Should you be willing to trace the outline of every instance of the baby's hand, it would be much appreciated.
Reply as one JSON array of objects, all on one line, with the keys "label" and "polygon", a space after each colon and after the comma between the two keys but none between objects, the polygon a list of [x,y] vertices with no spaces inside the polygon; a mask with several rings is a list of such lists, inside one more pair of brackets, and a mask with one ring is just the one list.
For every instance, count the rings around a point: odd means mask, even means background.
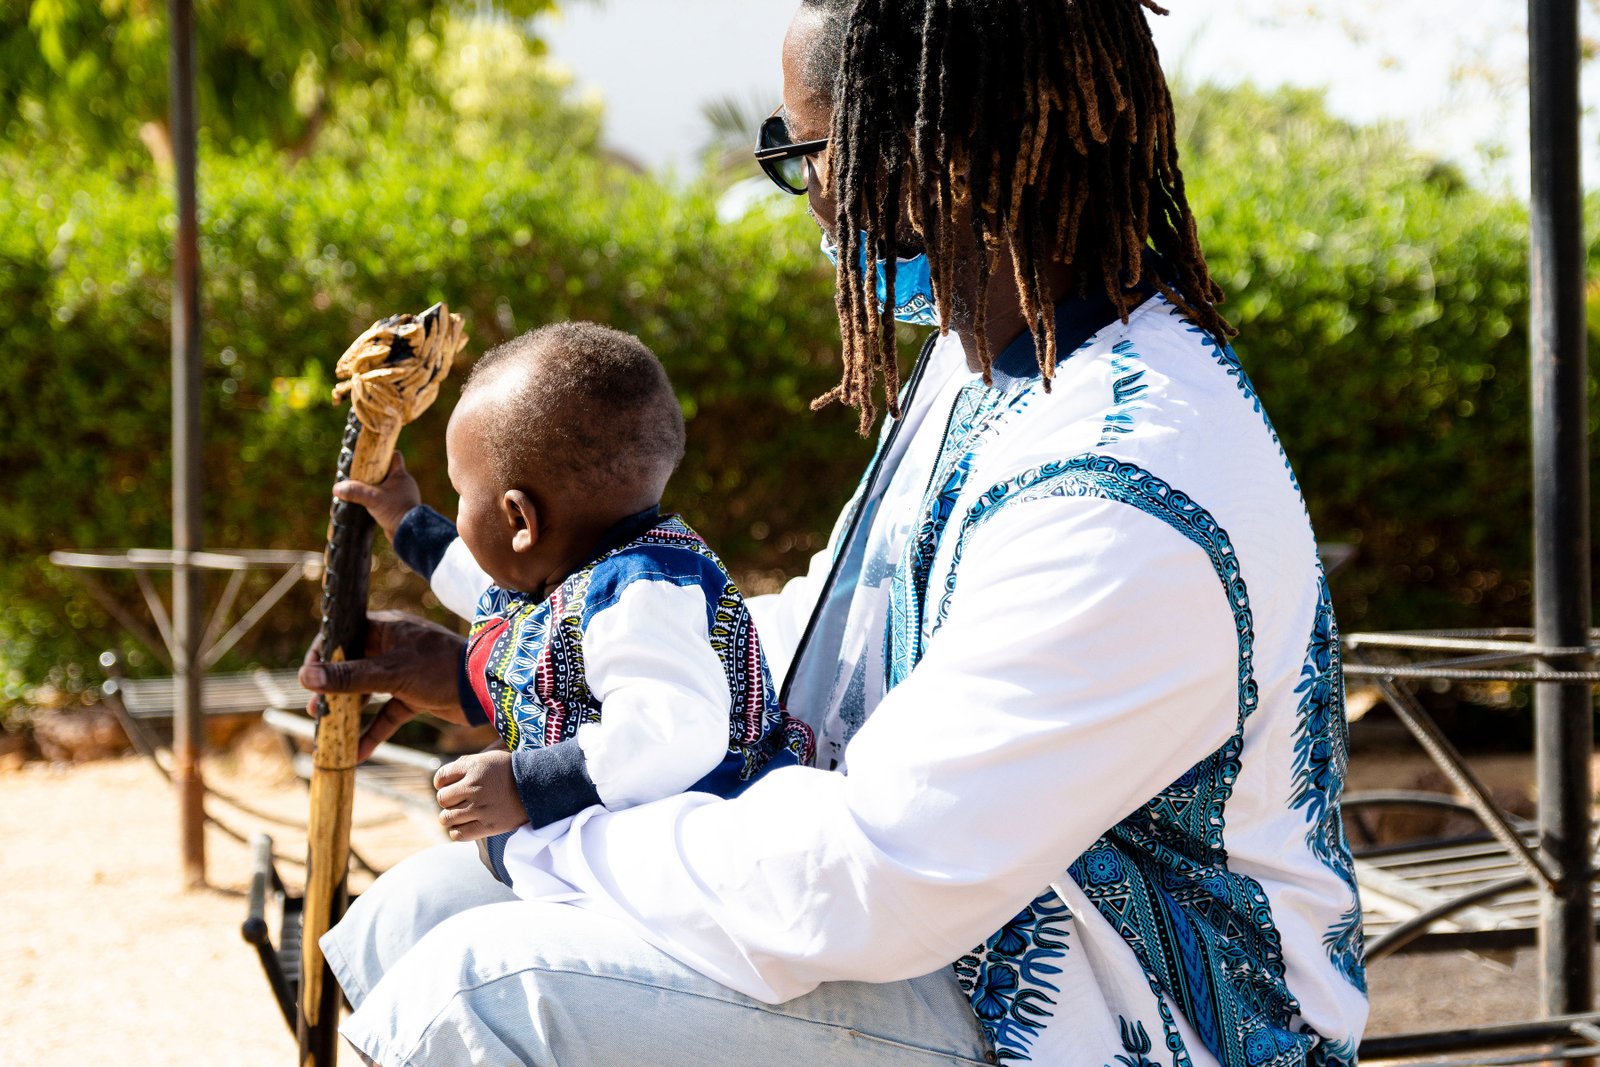
[{"label": "baby's hand", "polygon": [[511,754],[503,749],[464,756],[440,768],[435,774],[434,782],[441,811],[440,820],[453,841],[470,841],[513,830],[529,821],[513,778]]},{"label": "baby's hand", "polygon": [[377,486],[351,480],[342,481],[335,484],[332,491],[336,498],[366,507],[392,543],[396,528],[407,513],[421,503],[420,493],[417,483],[407,471],[401,453],[396,450],[384,481]]}]

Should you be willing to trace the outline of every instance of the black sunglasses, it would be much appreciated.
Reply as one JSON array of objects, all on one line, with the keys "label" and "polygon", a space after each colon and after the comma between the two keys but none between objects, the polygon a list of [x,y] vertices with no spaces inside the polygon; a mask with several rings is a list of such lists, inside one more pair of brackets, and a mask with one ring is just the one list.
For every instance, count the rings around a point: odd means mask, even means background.
[{"label": "black sunglasses", "polygon": [[760,127],[754,155],[761,168],[774,183],[787,192],[796,195],[804,195],[807,190],[809,164],[806,158],[825,149],[830,141],[826,138],[796,143],[791,138],[785,117],[780,113],[775,113],[764,121]]}]

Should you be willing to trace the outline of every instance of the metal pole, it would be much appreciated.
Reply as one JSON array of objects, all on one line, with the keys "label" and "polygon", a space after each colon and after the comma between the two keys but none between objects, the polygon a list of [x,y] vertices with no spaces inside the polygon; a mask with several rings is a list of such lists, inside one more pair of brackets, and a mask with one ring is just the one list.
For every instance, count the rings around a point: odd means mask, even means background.
[{"label": "metal pole", "polygon": [[[1530,346],[1534,496],[1535,631],[1539,645],[1587,646],[1591,608],[1584,290],[1585,272],[1579,163],[1579,0],[1529,0],[1531,137],[1530,273],[1531,289]],[[1535,686],[1540,847],[1558,874],[1559,886],[1543,898],[1540,933],[1541,993],[1545,1011],[1553,1015],[1591,1010],[1593,1002],[1593,920],[1590,896],[1590,759],[1593,746],[1592,691],[1588,684],[1549,684]],[[1541,659],[1542,669],[1583,669],[1587,656]]]},{"label": "metal pole", "polygon": [[[196,164],[197,155],[192,0],[169,0],[170,34],[170,131],[174,159],[177,217],[172,304],[172,487],[173,549],[180,554],[201,550],[200,418],[201,370]],[[200,761],[203,745],[201,684],[204,672],[199,643],[205,626],[201,572],[180,555],[173,572],[173,652],[176,686],[173,777],[179,800],[181,849],[184,883],[193,886],[205,882],[203,784]]]}]

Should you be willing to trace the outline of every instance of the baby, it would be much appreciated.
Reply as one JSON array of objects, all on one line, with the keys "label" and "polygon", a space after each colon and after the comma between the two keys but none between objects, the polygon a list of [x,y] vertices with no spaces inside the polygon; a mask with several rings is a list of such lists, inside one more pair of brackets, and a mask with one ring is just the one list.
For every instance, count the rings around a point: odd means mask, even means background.
[{"label": "baby", "polygon": [[435,779],[442,820],[454,840],[484,840],[485,859],[501,880],[514,885],[516,864],[505,853],[511,830],[528,827],[511,856],[558,834],[568,818],[596,803],[615,810],[691,789],[734,796],[765,770],[811,761],[811,730],[781,712],[746,604],[718,558],[679,517],[658,513],[660,495],[684,451],[683,417],[662,365],[637,338],[599,325],[567,322],[535,330],[489,351],[474,365],[446,431],[448,472],[460,500],[456,524],[426,506],[399,456],[381,486],[341,483],[334,493],[369,508],[407,566],[429,579],[448,557],[460,568],[456,537],[493,584],[478,599],[460,676],[461,699],[471,721],[493,723],[507,749],[466,756],[442,768]]}]

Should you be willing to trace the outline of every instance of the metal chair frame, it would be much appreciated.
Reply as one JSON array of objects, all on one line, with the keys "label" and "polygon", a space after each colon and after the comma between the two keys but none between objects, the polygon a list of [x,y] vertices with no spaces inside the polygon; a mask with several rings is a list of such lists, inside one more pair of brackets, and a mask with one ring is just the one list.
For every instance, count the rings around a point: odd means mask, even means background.
[{"label": "metal chair frame", "polygon": [[[301,580],[314,581],[321,578],[323,561],[320,553],[294,550],[246,550],[183,552],[173,550],[132,548],[120,553],[52,552],[48,558],[54,564],[72,571],[79,582],[119,624],[172,670],[178,656],[170,613],[149,576],[156,572],[176,573],[180,567],[228,573],[229,577],[212,610],[200,644],[202,668],[209,669],[241,639]],[[112,594],[95,574],[99,571],[132,571],[155,627],[154,633]],[[280,578],[229,627],[223,630],[251,571],[281,571]]]},{"label": "metal chair frame", "polygon": [[[1457,796],[1399,790],[1350,795],[1344,803],[1347,811],[1369,806],[1432,807],[1476,816],[1485,832],[1471,837],[1370,850],[1358,854],[1356,874],[1368,914],[1388,914],[1393,922],[1366,943],[1368,961],[1407,949],[1494,949],[1532,945],[1536,933],[1524,911],[1512,917],[1494,907],[1517,894],[1524,901],[1557,892],[1561,875],[1539,849],[1535,827],[1505,810],[1407,686],[1420,681],[1600,684],[1600,671],[1593,668],[1600,630],[1590,631],[1588,646],[1574,648],[1542,646],[1526,628],[1352,634],[1343,639],[1344,676],[1373,684],[1399,720],[1457,791]],[[1600,1057],[1600,1012],[1530,1022],[1375,1037],[1361,1043],[1360,1057],[1376,1059],[1436,1055],[1525,1047],[1525,1051],[1486,1059],[1481,1056],[1436,1061],[1443,1067],[1460,1063],[1505,1064]],[[1422,656],[1405,663],[1373,663],[1372,651]],[[1408,881],[1405,874],[1425,869],[1434,872],[1431,885]],[[1546,670],[1541,664],[1550,661],[1584,664],[1583,669]],[[1451,895],[1440,891],[1440,883],[1461,887]],[[1593,884],[1594,864],[1583,875]]]}]

